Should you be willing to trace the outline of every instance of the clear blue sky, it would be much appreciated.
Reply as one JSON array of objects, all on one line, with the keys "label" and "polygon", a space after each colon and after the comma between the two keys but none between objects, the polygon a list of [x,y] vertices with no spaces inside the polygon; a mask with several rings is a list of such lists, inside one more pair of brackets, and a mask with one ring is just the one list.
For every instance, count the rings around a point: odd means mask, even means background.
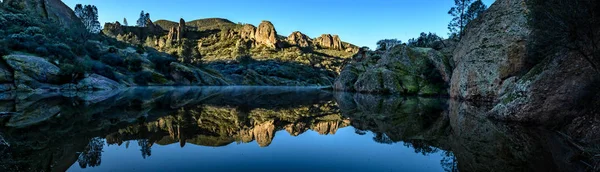
[{"label": "clear blue sky", "polygon": [[[130,25],[135,24],[142,9],[150,14],[152,20],[164,19],[176,21],[183,17],[187,22],[195,19],[216,17],[229,19],[234,22],[248,23],[257,25],[263,20],[269,20],[274,24],[278,34],[286,36],[295,31],[300,31],[313,38],[325,33],[338,34],[342,40],[360,46],[374,47],[376,42],[381,39],[396,38],[405,42],[409,39],[418,36],[420,32],[433,32],[447,38],[447,25],[451,18],[447,13],[453,5],[454,0],[276,0],[158,0],[62,0],[72,8],[78,3],[97,5],[99,12],[99,19],[102,25],[106,22],[122,21],[126,17]],[[496,0],[483,0],[488,7]]]}]

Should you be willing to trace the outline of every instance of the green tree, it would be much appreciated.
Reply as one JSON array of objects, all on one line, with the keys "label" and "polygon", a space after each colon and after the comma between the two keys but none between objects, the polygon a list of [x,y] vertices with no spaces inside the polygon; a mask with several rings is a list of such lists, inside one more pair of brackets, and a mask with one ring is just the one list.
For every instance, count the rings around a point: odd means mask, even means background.
[{"label": "green tree", "polygon": [[438,34],[432,33],[428,33],[422,32],[418,38],[413,38],[408,41],[408,46],[415,47],[437,48],[440,48],[443,43],[442,38],[437,35]]},{"label": "green tree", "polygon": [[124,26],[128,26],[128,22],[126,18],[124,18],[123,23]]},{"label": "green tree", "polygon": [[401,45],[402,43],[402,41],[395,39],[384,39],[379,41],[378,40],[377,45],[378,45],[377,50],[388,50],[398,45]]},{"label": "green tree", "polygon": [[140,27],[146,27],[146,24],[149,19],[150,21],[150,14],[148,13],[144,13],[143,9],[140,14],[140,16],[138,20],[137,21],[137,26]]},{"label": "green tree", "polygon": [[74,12],[76,16],[80,19],[88,31],[88,32],[93,33],[99,33],[101,29],[100,23],[98,20],[98,9],[93,5],[88,5],[82,6],[81,4],[77,4],[75,7]]},{"label": "green tree", "polygon": [[472,0],[455,0],[455,6],[451,8],[448,12],[453,18],[448,26],[449,31],[452,38],[456,38],[460,40],[464,35],[464,31],[469,22],[473,20],[482,14],[487,8],[481,0],[477,0],[473,3]]}]

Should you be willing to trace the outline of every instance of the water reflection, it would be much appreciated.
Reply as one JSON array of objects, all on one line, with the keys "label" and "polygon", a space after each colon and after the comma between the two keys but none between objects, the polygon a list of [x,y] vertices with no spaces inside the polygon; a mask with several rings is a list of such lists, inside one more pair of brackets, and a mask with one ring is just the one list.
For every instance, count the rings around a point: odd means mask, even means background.
[{"label": "water reflection", "polygon": [[[59,171],[98,168],[115,165],[112,160],[125,157],[128,153],[118,147],[135,147],[138,158],[150,161],[157,156],[168,156],[176,153],[168,147],[175,145],[190,152],[203,147],[213,147],[221,151],[209,155],[215,157],[235,148],[230,145],[252,145],[239,152],[257,156],[256,149],[273,151],[269,156],[293,159],[297,162],[303,162],[307,159],[326,160],[332,164],[325,165],[311,164],[315,167],[331,167],[338,170],[350,167],[374,168],[360,163],[369,164],[364,159],[382,162],[378,167],[394,167],[394,163],[388,163],[390,156],[369,157],[369,152],[378,152],[385,148],[361,142],[361,138],[370,137],[371,143],[393,146],[384,149],[403,150],[393,145],[404,145],[414,152],[397,161],[411,162],[419,156],[437,157],[435,168],[415,165],[394,168],[424,171],[568,171],[585,170],[578,164],[565,160],[572,153],[558,137],[547,131],[493,123],[479,116],[486,108],[458,102],[449,102],[444,99],[411,97],[381,96],[346,93],[333,93],[313,88],[279,87],[184,87],[180,88],[136,88],[113,92],[103,92],[68,94],[8,94],[0,104],[0,109],[5,115],[0,120],[2,136],[0,140],[0,168],[11,171]],[[347,146],[362,150],[335,160],[316,155],[316,151],[309,155],[304,150],[318,150],[324,154],[340,153],[333,149]],[[321,148],[317,147],[315,141],[330,137],[334,138],[339,144]],[[298,149],[293,154],[289,154],[290,150],[277,152],[282,145],[273,145],[277,142],[288,143],[287,149]],[[235,162],[242,164],[246,161],[276,162],[281,161],[264,157],[258,160],[244,159]],[[286,169],[300,169],[308,167],[288,162]],[[162,165],[169,166],[195,165],[188,161]],[[163,152],[168,150],[172,153],[157,155],[152,151]],[[261,169],[277,169],[276,164]],[[131,162],[131,168],[144,169]],[[353,164],[348,162],[360,159],[364,161]],[[248,169],[248,166],[240,166],[237,170]],[[290,141],[305,145],[292,145]]]}]

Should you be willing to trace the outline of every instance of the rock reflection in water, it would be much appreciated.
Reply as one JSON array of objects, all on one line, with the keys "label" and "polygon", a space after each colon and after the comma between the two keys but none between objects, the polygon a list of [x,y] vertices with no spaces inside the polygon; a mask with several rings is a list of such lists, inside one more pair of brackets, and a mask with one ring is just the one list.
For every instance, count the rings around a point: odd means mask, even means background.
[{"label": "rock reflection in water", "polygon": [[169,88],[134,88],[117,92],[95,93],[26,95],[16,94],[3,96],[6,100],[1,102],[0,108],[6,115],[0,119],[2,136],[4,141],[0,140],[0,168],[12,171],[65,171],[76,162],[81,169],[102,166],[102,150],[104,145],[127,145],[134,141],[140,148],[140,155],[144,158],[151,156],[153,145],[167,145],[178,143],[182,148],[189,144],[216,147],[237,143],[256,142],[257,146],[266,147],[272,144],[276,132],[284,131],[295,137],[311,130],[323,135],[335,135],[338,129],[351,126],[359,136],[372,131],[374,142],[385,144],[401,143],[411,148],[418,154],[427,155],[438,153],[445,155],[439,165],[447,171],[524,171],[559,171],[584,170],[577,164],[565,160],[573,154],[556,135],[542,130],[497,124],[478,117],[477,113],[484,112],[481,108],[458,102],[435,98],[381,96],[346,93],[332,93],[314,88],[290,87],[175,87]]}]

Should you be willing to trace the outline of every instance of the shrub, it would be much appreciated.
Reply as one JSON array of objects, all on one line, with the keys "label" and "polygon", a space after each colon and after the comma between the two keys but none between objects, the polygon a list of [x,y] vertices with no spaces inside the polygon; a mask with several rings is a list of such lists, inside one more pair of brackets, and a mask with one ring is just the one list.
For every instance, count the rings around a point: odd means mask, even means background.
[{"label": "shrub", "polygon": [[125,63],[130,71],[132,71],[137,72],[142,70],[142,62],[143,62],[141,58],[137,56],[130,56],[125,59]]},{"label": "shrub", "polygon": [[248,55],[241,55],[243,56],[238,56],[236,59],[239,63],[243,65],[247,65],[256,61],[250,56]]},{"label": "shrub", "polygon": [[45,35],[40,34],[36,34],[33,36],[33,40],[39,44],[43,44],[47,42],[48,42],[48,41]]},{"label": "shrub", "polygon": [[47,46],[48,51],[51,56],[54,60],[58,60],[62,62],[67,62],[72,61],[77,58],[76,57],[75,55],[71,50],[71,49],[68,45],[61,43],[57,44],[51,44]]},{"label": "shrub", "polygon": [[43,56],[47,56],[49,53],[48,49],[46,47],[42,46],[38,47],[35,50],[35,54],[37,54]]},{"label": "shrub", "polygon": [[83,78],[84,77],[86,72],[90,70],[89,64],[81,62],[77,60],[73,63],[60,63],[59,68],[60,66],[60,70],[59,74],[61,79],[62,79],[61,83],[73,83]]},{"label": "shrub", "polygon": [[100,48],[97,44],[93,42],[87,41],[84,46],[87,53],[87,55],[93,59],[99,59],[101,55]]},{"label": "shrub", "polygon": [[114,71],[111,67],[106,65],[101,62],[97,61],[91,61],[91,60],[87,63],[90,65],[92,72],[110,79],[115,80],[116,80],[116,75],[115,77]]},{"label": "shrub", "polygon": [[10,52],[7,46],[6,41],[2,40],[0,40],[0,57],[2,57],[2,56],[10,54]]},{"label": "shrub", "polygon": [[176,62],[176,59],[172,58],[172,57],[154,52],[151,52],[147,57],[155,66],[156,71],[160,72],[161,73],[165,73],[169,72],[170,65],[172,62]]},{"label": "shrub", "polygon": [[123,66],[125,62],[125,60],[121,57],[117,55],[112,53],[107,53],[109,54],[105,54],[100,57],[100,61],[111,66]]},{"label": "shrub", "polygon": [[151,81],[153,76],[151,72],[145,71],[140,71],[136,73],[134,77],[134,82],[139,85],[147,85],[148,82]]},{"label": "shrub", "polygon": [[42,34],[43,32],[43,30],[41,28],[32,26],[33,27],[27,27],[24,32],[24,33],[29,35]]}]

